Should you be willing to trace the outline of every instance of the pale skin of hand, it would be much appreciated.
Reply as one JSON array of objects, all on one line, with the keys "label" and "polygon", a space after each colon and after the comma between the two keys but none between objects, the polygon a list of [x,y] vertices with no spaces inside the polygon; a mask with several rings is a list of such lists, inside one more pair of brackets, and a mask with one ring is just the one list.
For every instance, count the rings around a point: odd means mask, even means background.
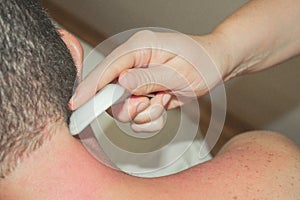
[{"label": "pale skin of hand", "polygon": [[[300,52],[300,26],[297,25],[300,18],[300,0],[253,0],[229,17],[214,30],[211,34],[203,36],[191,36],[195,41],[205,48],[206,51],[217,66],[223,80],[226,81],[238,75],[261,71],[299,54]],[[171,89],[152,83],[156,81],[161,83],[166,77],[161,78],[159,69],[156,73],[140,73],[141,69],[139,67],[149,64],[162,64],[167,65],[176,70],[181,70],[184,77],[190,84],[197,79],[198,83],[196,87],[191,86],[191,90],[199,97],[208,92],[208,87],[201,83],[203,81],[200,76],[196,76],[193,67],[183,59],[173,54],[167,52],[147,49],[149,50],[136,51],[122,56],[113,63],[103,75],[99,82],[95,81],[99,74],[91,75],[80,84],[76,91],[76,98],[71,99],[71,108],[76,109],[97,92],[100,89],[115,78],[119,77],[119,83],[137,96],[128,100],[115,116],[118,119],[122,121],[133,121],[132,127],[138,131],[153,130],[153,127],[160,128],[163,124],[162,114],[165,109],[170,109],[181,105],[186,101],[178,101],[170,90]],[[114,57],[123,52],[122,50],[136,43],[136,38],[141,37],[143,41],[156,40],[163,43],[163,38],[170,38],[170,33],[157,33],[141,32],[134,36],[114,51],[110,56]],[[155,97],[150,100],[142,95],[159,91]],[[139,80],[135,82],[146,86],[137,89],[132,86],[135,78]],[[180,79],[179,77],[174,78],[169,81],[168,87]],[[209,88],[210,89],[217,85],[221,80],[216,79],[214,83]],[[96,85],[94,89],[86,90],[87,85]],[[180,95],[184,96],[187,94],[181,91]],[[102,68],[100,63],[98,68]],[[174,39],[177,36],[173,34]],[[179,87],[176,91],[180,91]]]}]

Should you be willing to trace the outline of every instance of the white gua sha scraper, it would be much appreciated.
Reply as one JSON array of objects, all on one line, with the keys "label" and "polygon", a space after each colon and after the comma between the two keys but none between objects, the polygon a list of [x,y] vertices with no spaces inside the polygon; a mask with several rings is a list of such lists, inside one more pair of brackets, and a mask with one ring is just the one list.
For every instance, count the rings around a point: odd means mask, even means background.
[{"label": "white gua sha scraper", "polygon": [[117,84],[109,84],[106,86],[101,90],[91,99],[86,103],[75,111],[73,112],[70,118],[70,123],[69,128],[72,135],[76,135],[80,133],[82,131],[95,119],[106,110],[113,105],[125,99],[131,95],[121,86]]}]

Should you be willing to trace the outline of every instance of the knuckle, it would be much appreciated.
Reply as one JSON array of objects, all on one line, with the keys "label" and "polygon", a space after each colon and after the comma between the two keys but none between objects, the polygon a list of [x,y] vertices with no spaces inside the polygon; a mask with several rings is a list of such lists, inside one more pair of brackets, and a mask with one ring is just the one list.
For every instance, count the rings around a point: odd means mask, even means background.
[{"label": "knuckle", "polygon": [[142,48],[136,51],[135,50],[134,57],[134,62],[135,60],[134,66],[137,67],[147,67],[151,59],[151,53],[152,55],[151,51],[152,52],[151,48],[144,47],[146,48]]},{"label": "knuckle", "polygon": [[136,32],[131,38],[131,39],[136,40],[143,40],[147,38],[147,39],[151,38],[155,36],[155,33],[153,31],[149,30],[143,30]]}]

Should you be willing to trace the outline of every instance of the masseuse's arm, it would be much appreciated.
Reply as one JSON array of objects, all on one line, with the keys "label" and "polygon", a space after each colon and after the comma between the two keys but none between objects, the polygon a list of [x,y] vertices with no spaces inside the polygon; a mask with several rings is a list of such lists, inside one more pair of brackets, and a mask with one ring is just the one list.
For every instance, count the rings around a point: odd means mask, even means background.
[{"label": "masseuse's arm", "polygon": [[[226,51],[228,57],[224,67],[226,68],[227,79],[235,76],[239,74],[245,74],[262,70],[286,60],[300,53],[300,28],[299,24],[300,14],[300,0],[253,0],[228,18],[215,29],[214,33],[220,36]],[[217,48],[218,46],[212,47]]]},{"label": "masseuse's arm", "polygon": [[[184,101],[176,99],[174,93],[183,96],[188,96],[189,92],[187,88],[199,96],[203,95],[220,82],[219,78],[227,80],[240,74],[244,74],[263,70],[300,53],[300,28],[299,24],[300,14],[300,0],[253,0],[229,17],[214,30],[211,34],[203,36],[191,36],[197,43],[204,47],[216,65],[217,69],[220,73],[220,77],[216,76],[211,85],[205,85],[203,79],[194,68],[206,67],[206,62],[199,62],[197,66],[192,66],[187,61],[176,55],[167,52],[154,49],[145,49],[148,46],[160,44],[162,49],[167,48],[173,40],[175,44],[183,39],[175,33],[157,33],[141,32],[135,35],[117,49],[102,62],[92,74],[80,84],[76,91],[76,96],[71,99],[71,108],[76,109],[96,93],[100,89],[117,77],[122,85],[134,94],[139,95],[157,91],[161,91],[156,97],[150,100],[144,97],[135,97],[127,101],[116,115],[122,121],[133,121],[133,128],[137,130],[144,130],[150,127],[148,123],[156,122],[153,127],[160,127],[162,108],[171,108],[182,105]],[[170,75],[169,71],[162,67],[158,68],[150,67],[146,69],[136,68],[152,64],[162,64],[180,73]],[[124,53],[133,46],[144,49],[125,54]]]}]

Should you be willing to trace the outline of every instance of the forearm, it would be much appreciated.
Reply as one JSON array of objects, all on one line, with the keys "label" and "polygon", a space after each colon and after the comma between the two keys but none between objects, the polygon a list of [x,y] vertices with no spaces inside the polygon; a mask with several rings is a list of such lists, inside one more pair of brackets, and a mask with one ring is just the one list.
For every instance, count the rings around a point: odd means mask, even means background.
[{"label": "forearm", "polygon": [[300,17],[300,0],[253,0],[229,17],[214,30],[211,35],[217,40],[208,46],[208,51],[220,66],[223,70],[224,79],[228,79],[242,73],[249,73],[259,71],[281,62],[300,53],[300,27],[299,23]]}]

